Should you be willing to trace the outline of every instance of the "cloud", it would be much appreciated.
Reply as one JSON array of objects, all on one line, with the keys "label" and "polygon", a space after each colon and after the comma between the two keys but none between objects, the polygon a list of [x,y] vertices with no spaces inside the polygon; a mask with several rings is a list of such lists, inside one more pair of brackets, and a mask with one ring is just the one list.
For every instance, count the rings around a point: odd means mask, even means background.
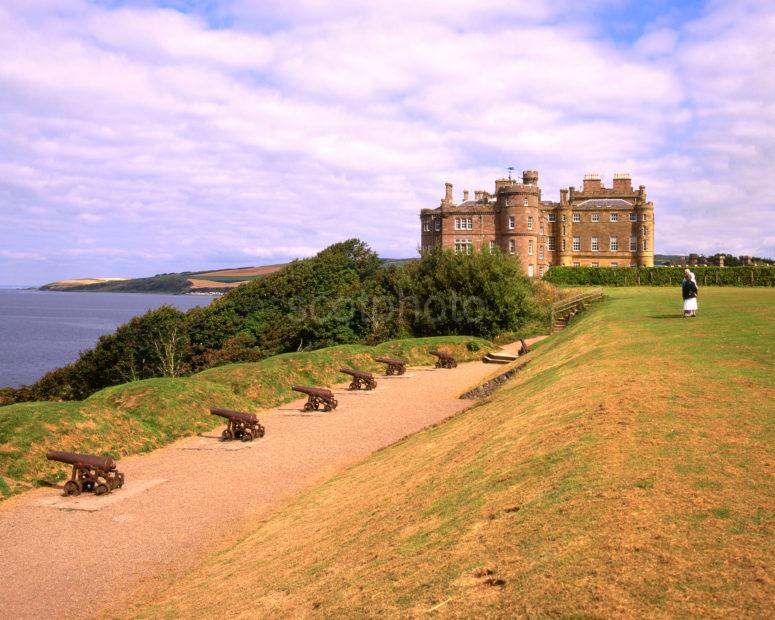
[{"label": "cloud", "polygon": [[[76,0],[38,1],[0,7],[0,141],[0,278],[0,282],[40,275],[41,281],[88,273],[93,260],[101,260],[119,276],[223,265],[206,262],[226,259],[272,261],[310,253],[340,239],[359,235],[385,255],[412,256],[418,243],[418,210],[437,205],[447,179],[459,188],[488,189],[509,165],[540,170],[545,199],[557,199],[560,186],[577,185],[585,171],[631,171],[636,184],[645,184],[657,208],[657,252],[722,251],[775,255],[772,233],[762,234],[760,221],[773,221],[773,202],[765,180],[775,177],[775,81],[766,79],[775,50],[775,10],[766,3],[710,3],[693,22],[656,19],[629,43],[607,35],[599,17],[610,3],[515,2],[417,2],[225,1],[204,13],[183,13],[144,2],[111,7]],[[46,258],[38,271],[23,273],[7,254],[33,251]]]}]

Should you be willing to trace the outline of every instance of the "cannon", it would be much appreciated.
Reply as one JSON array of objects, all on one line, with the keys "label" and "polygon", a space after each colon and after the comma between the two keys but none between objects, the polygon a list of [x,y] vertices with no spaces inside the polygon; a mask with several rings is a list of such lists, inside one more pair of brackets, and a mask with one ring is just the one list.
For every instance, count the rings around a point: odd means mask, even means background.
[{"label": "cannon", "polygon": [[305,394],[309,397],[304,406],[304,411],[318,410],[322,403],[325,412],[330,411],[337,408],[338,403],[331,391],[325,388],[309,387],[299,386],[293,385],[291,390]]},{"label": "cannon", "polygon": [[430,351],[428,353],[438,358],[435,365],[436,368],[449,368],[447,369],[455,368],[457,364],[456,360],[450,355],[446,353],[438,351]]},{"label": "cannon", "polygon": [[227,441],[235,439],[240,439],[244,442],[251,441],[257,437],[259,438],[265,436],[265,429],[260,423],[255,414],[218,408],[210,408],[210,414],[228,419],[228,426],[222,433],[222,440]]},{"label": "cannon", "polygon": [[358,390],[362,388],[369,390],[376,388],[377,383],[372,374],[372,373],[345,368],[341,368],[339,372],[349,375],[353,377],[349,387],[350,390]]},{"label": "cannon", "polygon": [[78,495],[84,491],[93,492],[97,495],[103,495],[123,486],[125,478],[123,473],[117,471],[115,461],[109,457],[50,450],[45,454],[47,459],[72,465],[72,471],[70,479],[64,484],[64,495]]},{"label": "cannon", "polygon": [[375,361],[386,364],[387,366],[386,375],[403,375],[406,370],[406,365],[405,361],[396,358],[378,357],[374,357]]}]

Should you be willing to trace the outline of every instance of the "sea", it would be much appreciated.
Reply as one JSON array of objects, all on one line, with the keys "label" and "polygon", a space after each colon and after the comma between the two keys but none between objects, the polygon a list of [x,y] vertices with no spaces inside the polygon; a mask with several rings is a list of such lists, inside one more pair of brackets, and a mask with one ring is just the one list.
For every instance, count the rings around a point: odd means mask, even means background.
[{"label": "sea", "polygon": [[47,372],[76,360],[80,352],[93,347],[101,335],[113,332],[117,326],[137,316],[166,304],[174,306],[184,311],[194,307],[209,304],[213,298],[208,296],[122,293],[60,292],[0,288],[0,387],[16,387],[34,382]]}]

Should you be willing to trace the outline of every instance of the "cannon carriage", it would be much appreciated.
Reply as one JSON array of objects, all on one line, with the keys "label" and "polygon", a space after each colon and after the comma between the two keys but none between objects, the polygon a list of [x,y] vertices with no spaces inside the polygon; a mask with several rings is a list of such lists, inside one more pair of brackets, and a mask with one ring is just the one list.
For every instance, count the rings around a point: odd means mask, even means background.
[{"label": "cannon carriage", "polygon": [[429,351],[429,354],[438,358],[435,365],[436,368],[444,368],[448,369],[455,368],[457,364],[456,360],[450,355],[446,353],[438,351]]},{"label": "cannon carriage", "polygon": [[103,495],[123,486],[125,479],[124,474],[118,471],[115,461],[109,457],[50,450],[45,454],[47,459],[72,465],[71,478],[64,484],[64,495],[78,495],[82,492],[93,492],[97,495]]},{"label": "cannon carriage", "polygon": [[388,376],[395,375],[403,375],[406,370],[406,362],[400,359],[384,357],[375,357],[374,360],[387,365],[386,373]]},{"label": "cannon carriage", "polygon": [[308,387],[293,385],[291,390],[305,394],[309,397],[303,408],[306,411],[319,410],[320,406],[323,405],[323,410],[327,412],[337,408],[338,403],[331,391],[325,388]]},{"label": "cannon carriage", "polygon": [[371,390],[376,388],[377,384],[371,372],[360,371],[347,368],[341,368],[340,372],[351,376],[352,380],[349,386],[349,390],[357,390],[362,389]]},{"label": "cannon carriage", "polygon": [[242,412],[232,410],[217,408],[210,408],[210,414],[228,419],[228,426],[222,433],[222,440],[227,441],[236,439],[240,439],[244,442],[251,441],[255,438],[262,438],[265,434],[265,428],[260,423],[256,415],[252,413]]}]

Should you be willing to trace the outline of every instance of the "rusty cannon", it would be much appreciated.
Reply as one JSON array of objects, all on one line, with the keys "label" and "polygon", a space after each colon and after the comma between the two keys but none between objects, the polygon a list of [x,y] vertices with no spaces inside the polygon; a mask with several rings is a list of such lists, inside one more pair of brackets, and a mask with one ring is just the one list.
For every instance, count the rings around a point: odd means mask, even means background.
[{"label": "rusty cannon", "polygon": [[376,388],[377,384],[371,372],[360,371],[347,368],[341,368],[340,372],[351,376],[352,380],[349,386],[349,390],[357,390],[362,389],[371,390]]},{"label": "rusty cannon", "polygon": [[124,482],[124,474],[117,471],[115,461],[109,457],[50,450],[46,453],[46,459],[72,465],[72,471],[70,479],[64,484],[64,495],[78,495],[84,491],[93,492],[97,495],[103,495],[123,486]]},{"label": "rusty cannon", "polygon": [[446,353],[438,351],[429,351],[429,354],[434,356],[438,358],[435,365],[436,368],[445,368],[449,369],[457,367],[457,361],[450,355]]},{"label": "rusty cannon", "polygon": [[378,357],[374,357],[375,361],[382,363],[387,365],[386,375],[403,375],[406,370],[406,365],[405,361],[396,358]]},{"label": "rusty cannon", "polygon": [[262,438],[265,434],[265,429],[260,423],[256,415],[252,413],[242,412],[218,408],[210,408],[210,414],[228,419],[228,426],[222,433],[222,440],[227,441],[236,439],[240,439],[244,442],[251,441],[255,438]]},{"label": "rusty cannon", "polygon": [[292,390],[298,392],[308,395],[308,400],[304,405],[304,411],[318,410],[322,404],[324,411],[330,411],[337,408],[338,403],[331,391],[325,388],[308,387],[292,385]]}]

